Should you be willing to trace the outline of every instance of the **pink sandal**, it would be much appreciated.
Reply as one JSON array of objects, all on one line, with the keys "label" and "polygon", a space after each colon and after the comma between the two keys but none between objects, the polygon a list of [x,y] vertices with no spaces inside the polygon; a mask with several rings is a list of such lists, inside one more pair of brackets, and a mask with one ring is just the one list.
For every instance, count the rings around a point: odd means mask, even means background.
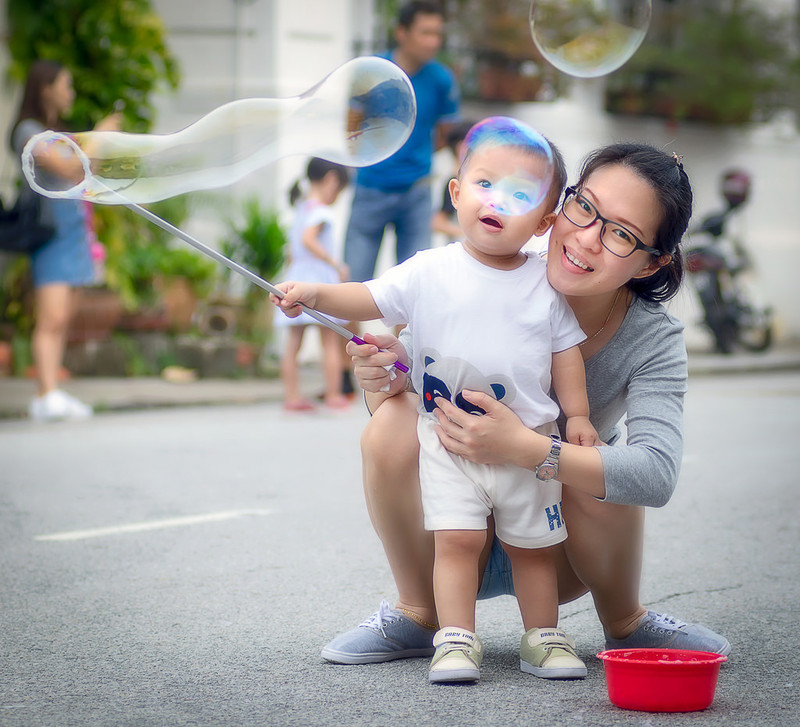
[{"label": "pink sandal", "polygon": [[311,402],[305,399],[301,399],[293,402],[284,402],[283,409],[288,412],[309,412],[316,411],[316,406]]}]

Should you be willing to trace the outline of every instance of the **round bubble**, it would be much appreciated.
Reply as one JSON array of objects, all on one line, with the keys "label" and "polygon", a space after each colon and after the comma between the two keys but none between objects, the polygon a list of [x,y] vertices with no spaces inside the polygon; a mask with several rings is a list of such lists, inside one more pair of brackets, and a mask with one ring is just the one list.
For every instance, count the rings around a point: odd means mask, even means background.
[{"label": "round bubble", "polygon": [[[483,120],[471,128],[465,140],[467,150],[462,167],[463,172],[472,162],[481,168],[482,176],[478,181],[477,193],[485,205],[503,215],[523,215],[537,208],[547,197],[553,179],[554,159],[552,148],[546,139],[531,127],[513,118],[501,116],[494,116]],[[512,148],[519,153],[519,163],[510,174],[504,166],[501,173],[495,173],[492,159],[479,158],[480,153],[500,147]]]},{"label": "round bubble", "polygon": [[[409,137],[416,119],[416,99],[409,79],[398,66],[380,57],[362,57],[347,62],[301,96],[281,99],[254,98],[234,101],[219,107],[181,131],[162,135],[99,131],[70,134],[46,131],[31,138],[22,153],[23,172],[32,188],[47,197],[81,199],[103,204],[149,203],[188,192],[223,187],[234,183],[248,174],[283,157],[298,154],[321,157],[348,166],[360,167],[375,164],[396,152]],[[74,158],[75,177],[67,182],[49,173],[42,161],[44,151]]]},{"label": "round bubble", "polygon": [[545,59],[559,70],[572,76],[589,78],[603,76],[616,70],[629,60],[641,44],[648,30],[651,14],[651,0],[569,0],[533,0],[530,11],[530,23],[534,43]]}]

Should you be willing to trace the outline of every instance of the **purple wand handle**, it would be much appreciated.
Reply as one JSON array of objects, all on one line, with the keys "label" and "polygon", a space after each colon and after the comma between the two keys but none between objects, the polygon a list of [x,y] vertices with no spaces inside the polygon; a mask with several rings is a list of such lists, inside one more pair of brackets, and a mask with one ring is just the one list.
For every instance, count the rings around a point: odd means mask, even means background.
[{"label": "purple wand handle", "polygon": [[[403,364],[396,360],[393,365],[393,366],[400,371],[407,374],[409,373],[409,368]],[[358,345],[365,345],[366,343],[364,340],[355,335],[354,335],[349,339]]]}]

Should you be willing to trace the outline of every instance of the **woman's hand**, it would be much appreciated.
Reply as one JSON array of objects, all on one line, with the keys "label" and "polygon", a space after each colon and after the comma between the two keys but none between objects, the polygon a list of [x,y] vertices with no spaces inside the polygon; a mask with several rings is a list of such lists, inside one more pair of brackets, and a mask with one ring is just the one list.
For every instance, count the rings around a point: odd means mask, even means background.
[{"label": "woman's hand", "polygon": [[93,131],[120,131],[122,120],[122,114],[120,111],[116,111],[101,119],[94,127]]},{"label": "woman's hand", "polygon": [[396,337],[390,334],[376,335],[365,333],[362,338],[367,343],[359,345],[352,341],[348,342],[345,350],[352,358],[354,373],[362,390],[373,393],[385,393],[391,396],[406,390],[408,383],[408,375],[399,371],[392,366],[397,360],[408,366],[408,356],[406,350]]},{"label": "woman's hand", "polygon": [[545,458],[549,449],[549,439],[527,428],[513,411],[486,393],[465,390],[461,393],[469,402],[478,406],[485,411],[484,415],[469,414],[443,398],[436,398],[437,408],[434,413],[439,423],[436,430],[442,444],[449,452],[480,464],[518,464],[525,467],[532,454],[535,462],[537,455],[536,438],[540,439],[539,446],[542,452],[539,462]]}]

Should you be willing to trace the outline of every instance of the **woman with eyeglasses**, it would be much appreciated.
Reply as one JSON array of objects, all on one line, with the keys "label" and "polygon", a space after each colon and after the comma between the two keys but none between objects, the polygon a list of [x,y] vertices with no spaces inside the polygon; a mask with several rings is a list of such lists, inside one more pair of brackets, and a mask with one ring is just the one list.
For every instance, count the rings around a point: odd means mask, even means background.
[{"label": "woman with eyeglasses", "polygon": [[[587,157],[576,185],[569,188],[548,240],[547,271],[549,283],[566,297],[587,337],[582,344],[592,422],[607,447],[582,447],[555,441],[526,428],[511,410],[484,393],[462,392],[468,402],[487,411],[482,417],[469,414],[448,401],[437,399],[438,434],[447,450],[477,463],[518,465],[533,470],[547,466],[562,483],[563,514],[569,534],[558,555],[560,603],[567,603],[590,591],[606,636],[606,648],[675,648],[730,653],[729,641],[711,630],[644,607],[638,598],[643,548],[644,508],[666,505],[676,485],[682,454],[682,410],[687,378],[687,362],[682,325],[662,307],[678,291],[684,272],[679,244],[691,218],[692,190],[680,158],[644,144],[626,143],[602,147]],[[373,336],[366,345],[347,344],[373,416],[362,437],[365,494],[370,518],[383,544],[400,596],[394,609],[384,600],[377,612],[358,627],[338,636],[322,650],[323,658],[338,663],[368,663],[432,654],[436,620],[432,583],[433,537],[424,530],[417,472],[416,403],[404,374],[390,381],[387,367],[397,359],[408,360],[402,337]],[[510,564],[497,539],[488,539],[479,598],[513,593]],[[618,422],[626,416],[627,440],[622,440]]]}]

